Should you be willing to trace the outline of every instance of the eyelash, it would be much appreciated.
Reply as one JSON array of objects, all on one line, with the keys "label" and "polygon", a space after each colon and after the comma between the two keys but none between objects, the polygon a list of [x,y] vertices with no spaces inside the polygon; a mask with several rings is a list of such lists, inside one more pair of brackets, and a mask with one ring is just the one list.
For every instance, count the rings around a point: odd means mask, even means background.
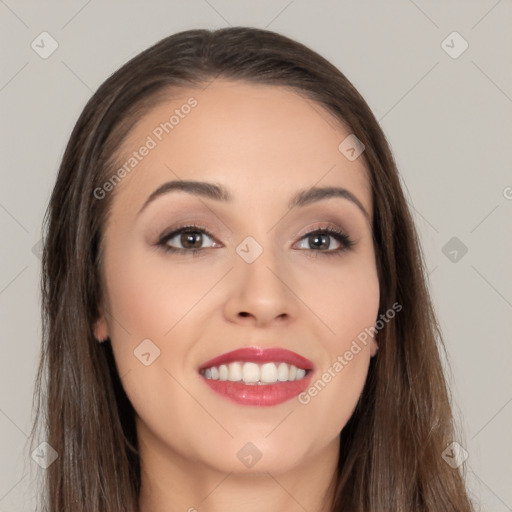
[{"label": "eyelash", "polygon": [[[182,254],[191,254],[193,258],[199,256],[206,248],[199,248],[185,249],[172,247],[167,244],[169,240],[182,233],[191,232],[195,233],[200,232],[213,239],[214,238],[205,227],[194,224],[189,224],[174,230],[170,233],[162,235],[156,244],[159,247],[167,253]],[[317,257],[318,255],[331,257],[337,255],[351,249],[356,244],[347,234],[335,228],[329,227],[325,228],[318,228],[303,235],[300,240],[312,235],[321,234],[327,234],[333,237],[341,244],[339,248],[327,251],[310,249],[313,253],[320,253],[313,257]]]}]

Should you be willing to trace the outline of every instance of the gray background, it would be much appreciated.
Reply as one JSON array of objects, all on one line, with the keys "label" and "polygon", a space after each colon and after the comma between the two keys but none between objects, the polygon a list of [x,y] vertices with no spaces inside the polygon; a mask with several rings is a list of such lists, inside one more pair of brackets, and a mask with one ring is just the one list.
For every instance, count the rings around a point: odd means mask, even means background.
[{"label": "gray background", "polygon": [[[32,476],[35,466],[25,445],[30,426],[33,383],[40,346],[39,279],[41,222],[64,148],[78,115],[95,89],[125,61],[169,34],[192,28],[218,28],[230,25],[247,25],[275,30],[307,44],[338,66],[365,97],[390,141],[415,215],[430,273],[430,285],[444,333],[453,374],[450,378],[456,416],[462,429],[458,441],[470,455],[464,464],[470,490],[485,512],[512,511],[510,423],[512,419],[511,352],[512,273],[510,267],[512,241],[510,234],[512,205],[511,143],[512,127],[512,1],[453,1],[398,0],[376,3],[357,1],[231,1],[227,0],[161,1],[104,1],[64,2],[0,0],[0,45],[2,53],[0,81],[1,133],[0,229],[1,233],[0,299],[1,337],[0,389],[0,512],[34,510]],[[447,54],[441,43],[455,30],[468,42],[469,48],[456,59]],[[30,45],[46,30],[60,46],[45,60]],[[460,42],[446,42],[458,51]]]}]

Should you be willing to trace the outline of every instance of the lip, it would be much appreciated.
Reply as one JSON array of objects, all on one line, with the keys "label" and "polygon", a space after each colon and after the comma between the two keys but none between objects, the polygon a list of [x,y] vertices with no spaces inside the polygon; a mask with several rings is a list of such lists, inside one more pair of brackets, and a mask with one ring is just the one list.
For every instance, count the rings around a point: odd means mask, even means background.
[{"label": "lip", "polygon": [[315,367],[311,361],[294,352],[279,348],[270,348],[266,349],[255,347],[248,347],[226,353],[205,362],[198,368],[198,372],[206,368],[228,364],[235,361],[260,363],[271,362],[284,362],[306,370],[306,374],[301,380],[288,382],[279,382],[272,384],[246,384],[242,382],[222,381],[211,379],[207,379],[200,373],[201,378],[210,389],[227,400],[241,405],[258,406],[274,406],[294,398],[306,389],[310,384]]},{"label": "lip", "polygon": [[202,378],[208,387],[213,391],[224,398],[239,405],[258,406],[274,406],[294,398],[309,387],[312,377],[312,370],[305,377],[298,381],[282,382],[275,384],[266,384],[262,385],[246,384],[242,382],[222,381],[211,379],[206,379],[203,375]]},{"label": "lip", "polygon": [[197,369],[200,370],[214,366],[218,366],[222,364],[228,364],[235,361],[260,363],[273,362],[284,362],[306,370],[314,370],[314,365],[311,361],[296,353],[286,349],[278,348],[247,347],[228,352],[205,362]]}]

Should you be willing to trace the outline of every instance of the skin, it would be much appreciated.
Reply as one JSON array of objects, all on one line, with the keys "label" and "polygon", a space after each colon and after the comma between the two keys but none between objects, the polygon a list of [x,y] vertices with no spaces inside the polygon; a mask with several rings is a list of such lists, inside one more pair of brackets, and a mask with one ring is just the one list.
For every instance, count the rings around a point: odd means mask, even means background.
[{"label": "skin", "polygon": [[[159,512],[172,510],[235,511],[288,510],[328,511],[328,489],[338,461],[339,433],[352,415],[366,379],[370,358],[376,354],[377,342],[371,338],[358,354],[305,406],[294,399],[272,407],[239,406],[210,391],[197,370],[200,364],[223,353],[246,346],[287,348],[315,362],[314,383],[350,346],[359,333],[376,323],[380,290],[371,233],[372,194],[363,157],[350,162],[337,147],[351,132],[319,105],[285,88],[217,80],[204,90],[183,90],[150,112],[137,123],[123,147],[119,165],[164,121],[192,95],[199,104],[115,187],[112,208],[104,236],[104,263],[101,270],[107,297],[94,332],[99,340],[109,336],[124,388],[135,410],[142,465],[141,510]],[[161,235],[192,220],[206,225],[212,238],[203,233],[202,255],[168,253],[156,245]],[[208,181],[226,186],[235,199],[227,203],[175,191],[158,197],[137,215],[149,195],[162,184],[173,179]],[[356,196],[368,213],[368,219],[352,201],[337,197],[289,210],[286,203],[296,191],[314,186],[342,186]],[[351,249],[328,257],[305,236],[317,227],[341,227],[356,243]],[[148,337],[160,349],[160,356],[147,367],[133,355],[138,345]],[[234,250],[249,235],[263,247],[263,253],[250,265]],[[263,457],[249,469],[236,455],[248,441],[255,445]],[[167,243],[179,248],[186,238],[178,235]],[[341,243],[325,234],[331,251]]]}]

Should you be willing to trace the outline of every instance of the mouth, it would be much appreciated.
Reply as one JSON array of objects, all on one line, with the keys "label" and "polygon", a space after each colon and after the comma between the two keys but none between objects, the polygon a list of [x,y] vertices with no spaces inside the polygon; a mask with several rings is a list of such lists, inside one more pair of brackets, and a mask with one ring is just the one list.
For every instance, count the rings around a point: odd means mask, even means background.
[{"label": "mouth", "polygon": [[219,356],[204,363],[198,368],[198,372],[210,389],[227,399],[238,404],[262,406],[276,405],[293,398],[306,389],[309,384],[314,367],[312,362],[296,353],[288,350],[277,348],[265,349],[254,347],[250,347],[233,351]]}]

